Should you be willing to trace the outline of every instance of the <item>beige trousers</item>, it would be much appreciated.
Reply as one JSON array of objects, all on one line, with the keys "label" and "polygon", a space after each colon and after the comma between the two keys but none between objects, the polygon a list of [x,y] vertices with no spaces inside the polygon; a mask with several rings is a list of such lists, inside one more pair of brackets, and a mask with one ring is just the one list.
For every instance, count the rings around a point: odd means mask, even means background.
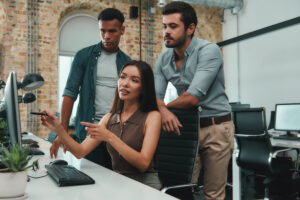
[{"label": "beige trousers", "polygon": [[196,165],[193,174],[193,183],[197,183],[200,170],[203,166],[204,185],[203,189],[206,200],[223,200],[225,197],[225,190],[227,179],[227,173],[229,161],[231,157],[233,151],[234,145],[234,126],[232,121],[228,121],[220,124],[215,124],[207,127],[201,128],[200,126],[199,149],[199,153],[196,160]]}]

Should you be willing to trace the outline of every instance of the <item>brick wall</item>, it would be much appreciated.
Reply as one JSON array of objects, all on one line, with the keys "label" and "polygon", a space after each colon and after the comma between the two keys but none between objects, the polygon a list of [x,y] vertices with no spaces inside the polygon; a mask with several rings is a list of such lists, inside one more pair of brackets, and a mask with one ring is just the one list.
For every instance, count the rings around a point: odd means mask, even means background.
[{"label": "brick wall", "polygon": [[[131,5],[131,0],[69,0],[38,0],[39,11],[38,14],[39,37],[38,52],[38,71],[45,79],[45,84],[38,92],[38,106],[40,110],[46,108],[55,111],[57,110],[57,76],[58,62],[58,47],[59,27],[65,18],[76,13],[87,13],[96,17],[101,10],[108,7],[114,7],[122,11],[125,16],[125,22],[126,30],[120,44],[121,49],[134,59],[139,59],[139,19],[129,19],[129,8]],[[26,25],[27,21],[26,10],[27,9],[26,0],[8,0],[0,3],[0,78],[6,80],[8,73],[13,70],[17,71],[19,79],[24,76],[26,63]],[[222,40],[222,24],[221,26],[222,9],[197,6],[194,6],[198,14],[199,22],[195,33],[195,37],[200,37],[215,42]],[[154,41],[153,57],[154,63],[161,52],[162,48],[162,23],[161,8],[156,7],[156,2],[155,0],[156,13],[153,17],[154,23],[153,43]],[[145,9],[142,9],[142,59],[145,60],[145,48],[147,44],[145,44]],[[22,130],[25,131],[26,111],[26,106],[20,103],[22,124]],[[40,136],[46,137],[49,131],[42,127],[39,122],[38,129]]]}]

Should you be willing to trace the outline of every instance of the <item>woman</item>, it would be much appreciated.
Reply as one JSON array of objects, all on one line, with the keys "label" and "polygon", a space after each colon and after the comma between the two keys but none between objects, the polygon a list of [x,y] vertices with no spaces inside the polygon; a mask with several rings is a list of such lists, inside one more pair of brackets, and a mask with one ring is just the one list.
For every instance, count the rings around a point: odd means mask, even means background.
[{"label": "woman", "polygon": [[82,158],[90,152],[103,141],[107,143],[107,148],[112,160],[112,169],[117,172],[127,176],[155,188],[160,189],[161,185],[158,177],[153,168],[153,158],[159,139],[161,123],[161,117],[157,107],[156,98],[154,87],[154,79],[151,67],[146,63],[142,61],[136,61],[132,60],[124,65],[120,73],[113,103],[111,111],[103,117],[99,124],[94,124],[86,122],[81,122],[82,125],[86,126],[88,137],[80,144],[73,140],[64,129],[56,116],[52,113],[48,111],[43,111],[49,116],[42,116],[42,124],[57,133],[69,151],[78,158]]}]

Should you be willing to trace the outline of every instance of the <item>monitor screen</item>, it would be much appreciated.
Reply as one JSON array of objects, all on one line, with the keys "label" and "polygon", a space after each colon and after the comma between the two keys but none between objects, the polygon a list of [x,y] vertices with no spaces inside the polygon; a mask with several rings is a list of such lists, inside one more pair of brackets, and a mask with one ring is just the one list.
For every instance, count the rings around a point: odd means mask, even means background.
[{"label": "monitor screen", "polygon": [[288,131],[300,131],[300,103],[295,103],[291,104],[278,104],[276,105],[275,122],[275,130]]},{"label": "monitor screen", "polygon": [[5,95],[6,115],[8,127],[8,131],[10,136],[10,140],[11,144],[20,144],[21,146],[21,128],[20,117],[18,100],[17,81],[17,76],[15,72],[11,72],[7,80],[5,90]]}]

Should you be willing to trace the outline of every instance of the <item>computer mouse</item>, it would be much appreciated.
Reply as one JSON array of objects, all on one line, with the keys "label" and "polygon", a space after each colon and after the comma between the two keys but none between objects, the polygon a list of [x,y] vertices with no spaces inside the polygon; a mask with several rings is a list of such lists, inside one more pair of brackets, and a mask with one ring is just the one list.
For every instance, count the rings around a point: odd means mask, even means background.
[{"label": "computer mouse", "polygon": [[50,165],[68,165],[68,162],[64,160],[56,160],[52,162],[50,162]]}]

